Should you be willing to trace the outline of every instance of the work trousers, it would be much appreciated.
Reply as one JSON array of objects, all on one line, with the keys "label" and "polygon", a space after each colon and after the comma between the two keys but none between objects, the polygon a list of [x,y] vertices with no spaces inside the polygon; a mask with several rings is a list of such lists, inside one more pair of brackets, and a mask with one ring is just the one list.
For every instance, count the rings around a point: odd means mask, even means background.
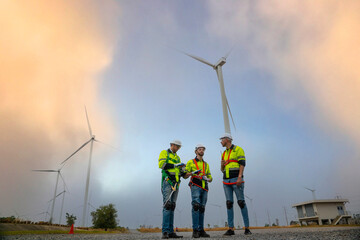
[{"label": "work trousers", "polygon": [[170,184],[165,180],[164,180],[162,188],[163,202],[163,217],[162,228],[162,232],[173,233],[174,231],[174,210],[172,209],[167,209],[165,206],[168,200],[168,204],[175,204],[178,196],[179,188],[178,188],[173,193],[173,190]]},{"label": "work trousers", "polygon": [[198,186],[192,185],[190,186],[191,190],[192,202],[192,223],[193,223],[192,227],[194,231],[200,231],[204,230],[204,221],[205,207],[206,205],[208,192]]},{"label": "work trousers", "polygon": [[[234,201],[233,194],[234,192],[238,201],[243,201],[243,207],[241,208],[241,212],[243,219],[245,227],[249,227],[249,223],[248,210],[245,202],[244,191],[244,183],[243,183],[239,186],[235,185],[237,184],[229,185],[223,184],[224,191],[225,193],[226,201],[229,201],[233,203],[233,206],[237,206],[236,202],[234,205]],[[233,207],[230,207],[232,208],[227,207],[228,224],[230,228],[234,227],[234,214]],[[233,183],[237,181],[237,176],[236,178],[226,179],[224,179],[224,182],[229,183]]]}]

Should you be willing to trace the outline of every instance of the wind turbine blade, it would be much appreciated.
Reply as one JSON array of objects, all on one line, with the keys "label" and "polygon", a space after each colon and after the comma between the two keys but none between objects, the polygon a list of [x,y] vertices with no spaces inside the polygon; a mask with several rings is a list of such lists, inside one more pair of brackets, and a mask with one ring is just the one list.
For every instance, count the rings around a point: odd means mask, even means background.
[{"label": "wind turbine blade", "polygon": [[98,142],[112,148],[116,150],[121,152],[122,151],[117,148],[113,146],[103,142],[96,139],[93,140],[97,142]]},{"label": "wind turbine blade", "polygon": [[64,179],[61,173],[60,172],[60,176],[62,180],[65,187],[65,191],[66,189],[68,193],[70,193]]},{"label": "wind turbine blade", "polygon": [[93,137],[91,128],[88,116],[86,106],[85,107],[85,111],[88,125],[90,135],[91,139]]},{"label": "wind turbine blade", "polygon": [[166,44],[165,44],[166,46],[175,50],[188,56],[194,59],[210,66],[214,68],[215,66],[215,65],[210,63],[204,59],[193,55],[187,53],[183,51],[173,47]]},{"label": "wind turbine blade", "polygon": [[227,107],[229,111],[232,122],[235,130],[236,132],[236,128],[232,114],[230,109],[228,101],[226,95],[225,98],[226,96],[226,101]]},{"label": "wind turbine blade", "polygon": [[191,55],[187,53],[183,52],[184,54],[192,58],[201,62],[210,66],[214,68],[216,66],[210,63],[204,59],[193,55]]},{"label": "wind turbine blade", "polygon": [[66,191],[63,191],[57,195],[56,195],[55,199],[56,198],[65,192]]},{"label": "wind turbine blade", "polygon": [[58,170],[33,170],[31,171],[40,172],[58,172]]},{"label": "wind turbine blade", "polygon": [[91,141],[93,140],[91,139],[89,140],[85,143],[72,154],[66,159],[60,164],[63,164],[68,160],[79,151],[84,147]]},{"label": "wind turbine blade", "polygon": [[235,46],[234,44],[229,51],[224,57],[226,60],[230,54],[233,50]]},{"label": "wind turbine blade", "polygon": [[244,196],[250,200],[250,201],[252,200],[254,199],[252,199],[246,195]]},{"label": "wind turbine blade", "polygon": [[90,203],[87,204],[92,207],[93,209],[97,209]]}]

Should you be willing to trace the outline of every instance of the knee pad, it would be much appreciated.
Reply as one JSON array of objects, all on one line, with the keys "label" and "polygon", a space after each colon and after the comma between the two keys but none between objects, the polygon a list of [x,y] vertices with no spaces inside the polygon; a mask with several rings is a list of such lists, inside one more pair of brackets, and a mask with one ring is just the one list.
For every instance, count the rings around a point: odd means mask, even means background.
[{"label": "knee pad", "polygon": [[233,207],[233,202],[228,200],[226,202],[227,209],[232,209]]},{"label": "knee pad", "polygon": [[205,206],[201,205],[199,209],[200,213],[204,213],[205,211]]},{"label": "knee pad", "polygon": [[172,202],[169,201],[168,200],[164,206],[165,209],[167,210],[171,210],[172,206]]},{"label": "knee pad", "polygon": [[242,210],[244,208],[246,204],[245,205],[245,200],[238,200],[238,204]]},{"label": "knee pad", "polygon": [[195,211],[199,211],[201,206],[199,203],[196,202],[192,204],[193,206],[193,210]]},{"label": "knee pad", "polygon": [[174,202],[172,202],[171,206],[171,210],[174,211],[176,207],[176,203]]}]

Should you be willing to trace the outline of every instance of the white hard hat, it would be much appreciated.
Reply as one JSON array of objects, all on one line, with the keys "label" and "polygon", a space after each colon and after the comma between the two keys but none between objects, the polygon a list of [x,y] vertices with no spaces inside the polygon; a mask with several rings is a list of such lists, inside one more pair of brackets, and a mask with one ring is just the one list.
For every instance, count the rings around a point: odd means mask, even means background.
[{"label": "white hard hat", "polygon": [[227,139],[233,140],[233,139],[230,133],[224,133],[220,138],[220,140],[224,138],[229,138]]},{"label": "white hard hat", "polygon": [[180,140],[174,140],[170,142],[170,144],[174,144],[180,146],[182,146],[182,144]]},{"label": "white hard hat", "polygon": [[206,149],[204,145],[200,144],[197,144],[195,148],[195,151],[200,148],[202,148]]}]

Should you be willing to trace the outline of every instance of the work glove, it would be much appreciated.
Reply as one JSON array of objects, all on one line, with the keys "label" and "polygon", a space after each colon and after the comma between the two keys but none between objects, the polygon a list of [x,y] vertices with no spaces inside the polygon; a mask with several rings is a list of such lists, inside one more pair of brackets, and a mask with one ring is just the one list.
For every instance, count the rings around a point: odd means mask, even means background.
[{"label": "work glove", "polygon": [[182,168],[186,166],[184,163],[180,163],[176,164],[173,166],[178,167]]},{"label": "work glove", "polygon": [[193,175],[194,175],[200,172],[201,170],[200,169],[192,172],[190,173]]},{"label": "work glove", "polygon": [[204,177],[203,175],[202,180],[209,181],[210,179],[205,176]]}]

